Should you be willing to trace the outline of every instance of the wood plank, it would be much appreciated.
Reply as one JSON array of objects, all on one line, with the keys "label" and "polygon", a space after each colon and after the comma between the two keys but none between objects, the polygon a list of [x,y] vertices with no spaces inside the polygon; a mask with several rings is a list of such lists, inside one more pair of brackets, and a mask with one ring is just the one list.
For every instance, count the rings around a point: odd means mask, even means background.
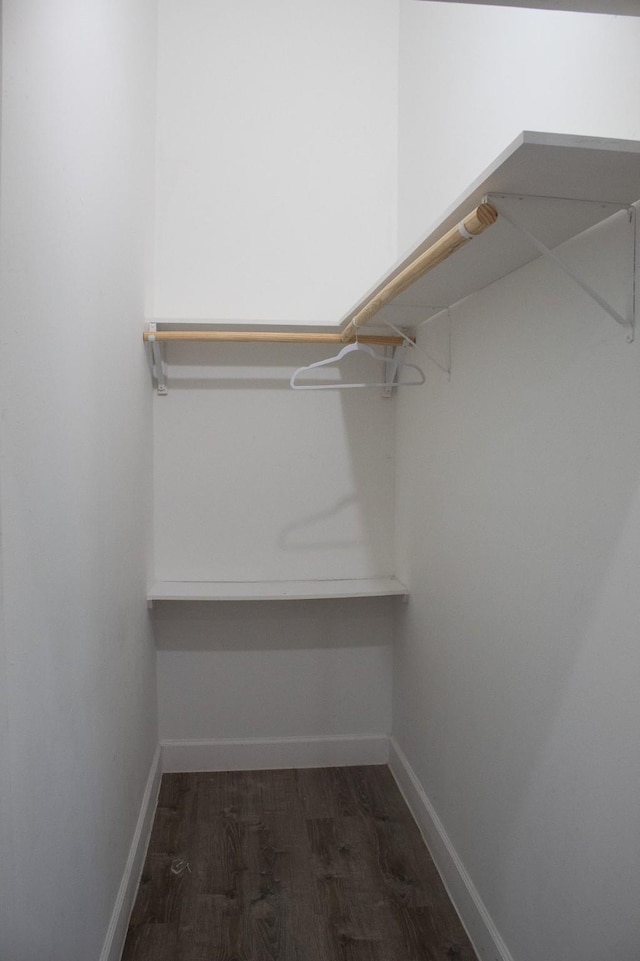
[{"label": "wood plank", "polygon": [[350,961],[475,961],[475,954],[450,903],[415,824],[386,766],[323,769],[180,774],[164,775],[148,854],[121,961]]},{"label": "wood plank", "polygon": [[297,776],[301,802],[304,815],[307,819],[353,816],[357,813],[357,800],[354,796],[352,784],[355,768],[339,768],[318,768],[302,769],[297,772]]}]

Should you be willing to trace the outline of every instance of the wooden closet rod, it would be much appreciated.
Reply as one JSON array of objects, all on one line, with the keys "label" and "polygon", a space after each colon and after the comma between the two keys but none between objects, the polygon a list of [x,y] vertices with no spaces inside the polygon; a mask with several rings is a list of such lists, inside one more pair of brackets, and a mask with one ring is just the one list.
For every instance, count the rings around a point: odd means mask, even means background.
[{"label": "wooden closet rod", "polygon": [[[207,341],[230,342],[276,342],[299,343],[344,343],[343,333],[311,333],[263,331],[234,331],[230,330],[210,331],[168,331],[145,331],[143,335],[144,341]],[[381,335],[365,335],[358,338],[360,342],[378,345],[400,346],[405,342],[401,336]],[[348,339],[355,340],[355,335]]]},{"label": "wooden closet rod", "polygon": [[391,300],[430,270],[442,262],[458,249],[466,244],[474,237],[480,234],[497,220],[498,212],[491,204],[482,203],[442,237],[414,260],[367,301],[351,320],[343,332],[342,341],[348,341],[353,338],[359,328],[364,325]]},{"label": "wooden closet rod", "polygon": [[[354,316],[341,333],[310,333],[268,331],[215,330],[189,331],[179,330],[145,331],[142,336],[146,342],[179,341],[321,343],[347,343],[355,340],[359,330],[364,325],[391,300],[421,277],[494,223],[498,217],[498,211],[490,203],[482,203],[442,237],[410,263],[368,300]],[[401,346],[408,341],[399,336],[373,334],[357,337],[361,342],[378,345]]]}]

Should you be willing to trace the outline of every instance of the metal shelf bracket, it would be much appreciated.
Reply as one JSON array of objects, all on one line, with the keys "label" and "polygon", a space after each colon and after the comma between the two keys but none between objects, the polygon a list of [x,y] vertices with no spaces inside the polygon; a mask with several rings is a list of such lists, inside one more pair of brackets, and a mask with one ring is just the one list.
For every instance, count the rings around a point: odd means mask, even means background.
[{"label": "metal shelf bracket", "polygon": [[627,342],[633,342],[635,334],[636,299],[637,254],[637,212],[634,206],[628,207],[628,215],[633,235],[633,258],[631,287],[632,291],[630,317],[625,317],[619,312],[567,264],[517,220],[505,211],[504,206],[496,196],[489,195],[492,203],[498,211],[500,218],[506,221],[520,233],[546,258],[557,266],[597,303],[601,308],[626,330]]},{"label": "metal shelf bracket", "polygon": [[148,322],[148,328],[149,336],[147,341],[150,348],[152,375],[155,381],[158,395],[162,396],[167,395],[168,391],[166,381],[166,374],[162,346],[156,339],[154,335],[157,329],[155,322]]},{"label": "metal shelf bracket", "polygon": [[396,327],[390,321],[385,321],[386,326],[393,330],[398,336],[402,337],[403,343],[396,346],[385,348],[385,356],[389,358],[389,363],[385,363],[383,372],[384,384],[382,391],[382,397],[387,398],[394,396],[394,391],[399,385],[399,373],[405,363],[409,347],[415,348],[415,336],[409,336],[407,332]]},{"label": "metal shelf bracket", "polygon": [[386,347],[384,353],[389,359],[390,363],[381,365],[384,367],[383,374],[385,385],[382,390],[382,397],[389,398],[393,396],[393,391],[397,384],[397,379],[399,367],[403,364],[407,350],[406,346],[400,347]]}]

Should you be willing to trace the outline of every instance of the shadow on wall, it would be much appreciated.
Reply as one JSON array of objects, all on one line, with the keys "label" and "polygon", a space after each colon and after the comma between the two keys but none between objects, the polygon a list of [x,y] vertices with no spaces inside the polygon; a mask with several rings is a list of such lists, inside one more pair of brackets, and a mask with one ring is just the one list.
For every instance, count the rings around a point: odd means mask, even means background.
[{"label": "shadow on wall", "polygon": [[[289,388],[290,373],[301,365],[327,356],[332,350],[323,345],[223,344],[206,347],[172,345],[168,396],[155,398],[155,576],[167,580],[349,579],[392,574],[393,570],[394,438],[394,400],[382,398],[380,389],[297,392]],[[371,369],[356,372],[361,379],[369,377]],[[353,377],[353,367],[344,376]]]},{"label": "shadow on wall", "polygon": [[394,597],[373,598],[234,602],[154,602],[152,619],[157,649],[162,650],[205,651],[268,651],[298,649],[373,647],[388,645],[391,639]]},{"label": "shadow on wall", "polygon": [[[312,551],[333,548],[338,549],[352,547],[356,542],[355,536],[349,537],[329,534],[326,521],[332,521],[329,530],[337,523],[338,530],[344,531],[345,527],[341,522],[341,518],[345,520],[350,509],[359,503],[355,495],[351,495],[340,499],[333,505],[315,514],[294,522],[284,528],[278,542],[280,549],[284,551]],[[314,535],[313,531],[320,532],[320,536]]]}]

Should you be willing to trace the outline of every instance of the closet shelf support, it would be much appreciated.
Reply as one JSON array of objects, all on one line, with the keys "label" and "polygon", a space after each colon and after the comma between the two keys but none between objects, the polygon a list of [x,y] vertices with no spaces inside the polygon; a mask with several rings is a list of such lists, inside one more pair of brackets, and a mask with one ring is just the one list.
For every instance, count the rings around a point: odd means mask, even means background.
[{"label": "closet shelf support", "polygon": [[161,346],[156,336],[156,322],[150,322],[144,338],[150,347],[151,357],[152,374],[155,381],[158,395],[162,396],[167,394],[167,390],[163,352]]},{"label": "closet shelf support", "polygon": [[496,203],[496,198],[489,195],[492,204],[498,210],[500,218],[508,223],[530,242],[539,253],[559,268],[568,276],[611,317],[626,330],[627,342],[633,342],[635,333],[636,287],[635,281],[637,266],[637,235],[636,210],[634,206],[627,208],[633,232],[632,301],[630,315],[627,319],[618,311],[565,262],[510,214],[506,213],[502,204]]},{"label": "closet shelf support", "polygon": [[389,359],[389,364],[384,364],[385,371],[384,372],[385,383],[382,392],[382,396],[387,399],[392,397],[394,388],[397,384],[399,367],[403,364],[406,352],[405,346],[399,346],[385,349],[385,354]]}]

